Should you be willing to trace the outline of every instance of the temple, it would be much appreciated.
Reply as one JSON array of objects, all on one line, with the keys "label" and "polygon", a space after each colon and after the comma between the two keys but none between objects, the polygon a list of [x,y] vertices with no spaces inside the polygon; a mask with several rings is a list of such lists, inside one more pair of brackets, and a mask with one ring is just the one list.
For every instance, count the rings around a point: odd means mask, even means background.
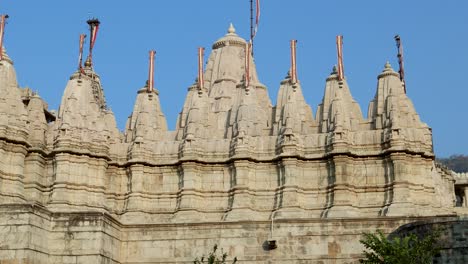
[{"label": "temple", "polygon": [[194,258],[208,252],[215,243],[232,257],[236,256],[240,263],[356,263],[363,249],[359,243],[362,233],[380,229],[389,234],[404,224],[417,221],[452,218],[468,213],[466,175],[456,174],[436,164],[433,149],[431,128],[421,121],[397,73],[387,61],[377,77],[375,97],[369,104],[366,119],[352,95],[345,76],[341,81],[335,67],[325,81],[323,98],[315,113],[305,100],[299,78],[285,66],[286,75],[279,85],[276,104],[272,104],[267,90],[256,71],[254,57],[246,55],[247,41],[238,36],[232,24],[226,34],[214,42],[204,70],[201,86],[196,80],[190,85],[174,131],[169,130],[160,105],[159,90],[152,87],[152,81],[135,90],[135,104],[123,131],[119,131],[113,113],[107,105],[100,79],[89,56],[83,67],[72,74],[66,85],[58,111],[51,111],[38,94],[18,86],[13,61],[3,49],[0,71],[0,263],[192,263]]}]

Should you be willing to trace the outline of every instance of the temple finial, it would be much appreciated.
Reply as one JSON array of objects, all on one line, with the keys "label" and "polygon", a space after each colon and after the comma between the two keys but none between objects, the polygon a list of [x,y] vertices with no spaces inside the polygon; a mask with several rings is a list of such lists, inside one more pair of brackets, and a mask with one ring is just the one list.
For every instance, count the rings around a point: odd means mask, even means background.
[{"label": "temple finial", "polygon": [[393,69],[392,68],[390,63],[389,62],[388,60],[385,64],[384,69],[386,71]]},{"label": "temple finial", "polygon": [[228,33],[231,34],[235,34],[236,32],[236,31],[232,23],[230,23],[230,25],[228,29]]},{"label": "temple finial", "polygon": [[85,68],[91,68],[92,66],[92,61],[90,56],[88,56],[84,64]]},{"label": "temple finial", "polygon": [[331,74],[337,74],[337,65],[335,65],[332,67],[332,71]]}]

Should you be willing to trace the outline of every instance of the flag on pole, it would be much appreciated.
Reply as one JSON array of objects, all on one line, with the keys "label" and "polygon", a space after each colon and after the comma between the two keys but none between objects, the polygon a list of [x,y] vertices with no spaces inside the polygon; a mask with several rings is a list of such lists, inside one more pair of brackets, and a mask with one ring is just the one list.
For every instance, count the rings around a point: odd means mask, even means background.
[{"label": "flag on pole", "polygon": [[84,43],[86,36],[85,34],[80,34],[79,43],[79,60],[78,65],[79,63],[78,69],[81,71],[79,72],[83,72],[82,62],[83,52]]},{"label": "flag on pole", "polygon": [[339,81],[342,81],[344,79],[344,75],[343,56],[343,37],[344,36],[340,35],[336,37],[337,50],[338,60],[338,77]]},{"label": "flag on pole", "polygon": [[87,22],[90,27],[90,39],[89,54],[88,56],[92,64],[92,54],[93,48],[95,44],[99,27],[100,23],[101,22],[97,19],[91,19],[87,21]]},{"label": "flag on pole", "polygon": [[260,0],[256,0],[255,10],[256,10],[255,26],[254,31],[251,38],[253,39],[256,36],[258,29],[260,17]]},{"label": "flag on pole", "polygon": [[154,58],[156,53],[154,50],[150,50],[152,51],[149,51],[149,72],[148,83],[147,92],[152,92],[154,89]]},{"label": "flag on pole", "polygon": [[92,24],[91,25],[91,41],[90,46],[91,50],[92,50],[95,44],[99,27],[100,22],[96,20],[96,22]]},{"label": "flag on pole", "polygon": [[398,51],[398,56],[397,54],[399,65],[399,71],[400,79],[403,85],[404,91],[406,94],[406,88],[405,77],[404,66],[403,51],[403,47],[401,43],[401,39],[399,35],[396,35],[395,38]]},{"label": "flag on pole", "polygon": [[297,83],[297,79],[296,60],[296,48],[297,40],[292,40],[290,41],[291,47],[291,73],[290,71],[291,79],[291,83],[293,84]]},{"label": "flag on pole", "polygon": [[250,83],[250,62],[251,50],[252,44],[250,40],[247,44],[246,42],[245,51],[245,86],[246,88],[249,87]]},{"label": "flag on pole", "polygon": [[203,63],[204,53],[204,49],[203,47],[199,47],[198,50],[198,87],[201,91],[203,88],[204,81],[203,74]]},{"label": "flag on pole", "polygon": [[4,59],[3,58],[3,46],[4,30],[6,22],[6,19],[10,16],[6,15],[1,15],[0,22],[0,60]]}]

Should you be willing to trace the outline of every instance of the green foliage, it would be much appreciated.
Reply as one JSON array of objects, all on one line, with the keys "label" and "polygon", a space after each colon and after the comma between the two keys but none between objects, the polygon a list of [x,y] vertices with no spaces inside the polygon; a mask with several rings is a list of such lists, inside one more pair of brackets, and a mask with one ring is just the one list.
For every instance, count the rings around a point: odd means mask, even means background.
[{"label": "green foliage", "polygon": [[376,233],[365,233],[360,241],[366,248],[363,253],[364,254],[364,258],[360,260],[360,263],[371,264],[379,264],[383,263],[388,264],[423,264],[432,263],[432,259],[440,250],[438,243],[437,244],[440,234],[439,230],[420,239],[416,234],[410,234],[402,238],[396,237],[390,240],[384,235],[382,231],[378,230]]},{"label": "green foliage", "polygon": [[446,158],[438,159],[438,161],[446,166],[450,169],[456,172],[468,172],[468,156],[460,155],[453,155],[448,158]]},{"label": "green foliage", "polygon": [[[215,244],[213,248],[212,253],[211,251],[205,259],[205,256],[202,256],[201,259],[196,258],[193,263],[196,264],[200,264],[204,263],[211,264],[225,264],[226,262],[227,257],[227,253],[225,253],[221,251],[221,256],[218,256],[218,254],[216,252],[218,248],[216,244]],[[232,263],[233,264],[237,262],[237,258],[235,257]]]}]

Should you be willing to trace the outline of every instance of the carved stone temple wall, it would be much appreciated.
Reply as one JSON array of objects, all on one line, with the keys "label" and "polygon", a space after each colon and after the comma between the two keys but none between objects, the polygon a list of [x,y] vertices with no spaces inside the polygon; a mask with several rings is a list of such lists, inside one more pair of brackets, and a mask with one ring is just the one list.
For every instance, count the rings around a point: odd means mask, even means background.
[{"label": "carved stone temple wall", "polygon": [[[398,75],[387,62],[377,78],[377,88],[365,119],[345,80],[340,81],[334,69],[326,79],[323,98],[315,113],[305,100],[300,82],[292,83],[289,73],[281,82],[276,104],[271,103],[267,88],[259,80],[252,58],[249,86],[245,85],[245,40],[238,36],[231,25],[227,34],[214,43],[206,65],[203,87],[190,85],[174,131],[168,130],[165,117],[161,110],[158,90],[136,89],[135,105],[123,132],[118,130],[113,113],[107,107],[99,76],[88,62],[83,71],[73,73],[67,83],[58,112],[49,111],[46,104],[37,94],[18,86],[13,62],[4,51],[4,58],[0,63],[0,263],[192,263],[194,258],[208,252],[215,243],[243,263],[356,263],[363,249],[359,242],[362,232],[371,232],[378,228],[390,233],[403,224],[423,219],[447,219],[456,217],[453,174],[435,165],[431,128],[421,121],[411,101],[405,93]],[[268,249],[268,240],[276,240],[277,249]]]}]

